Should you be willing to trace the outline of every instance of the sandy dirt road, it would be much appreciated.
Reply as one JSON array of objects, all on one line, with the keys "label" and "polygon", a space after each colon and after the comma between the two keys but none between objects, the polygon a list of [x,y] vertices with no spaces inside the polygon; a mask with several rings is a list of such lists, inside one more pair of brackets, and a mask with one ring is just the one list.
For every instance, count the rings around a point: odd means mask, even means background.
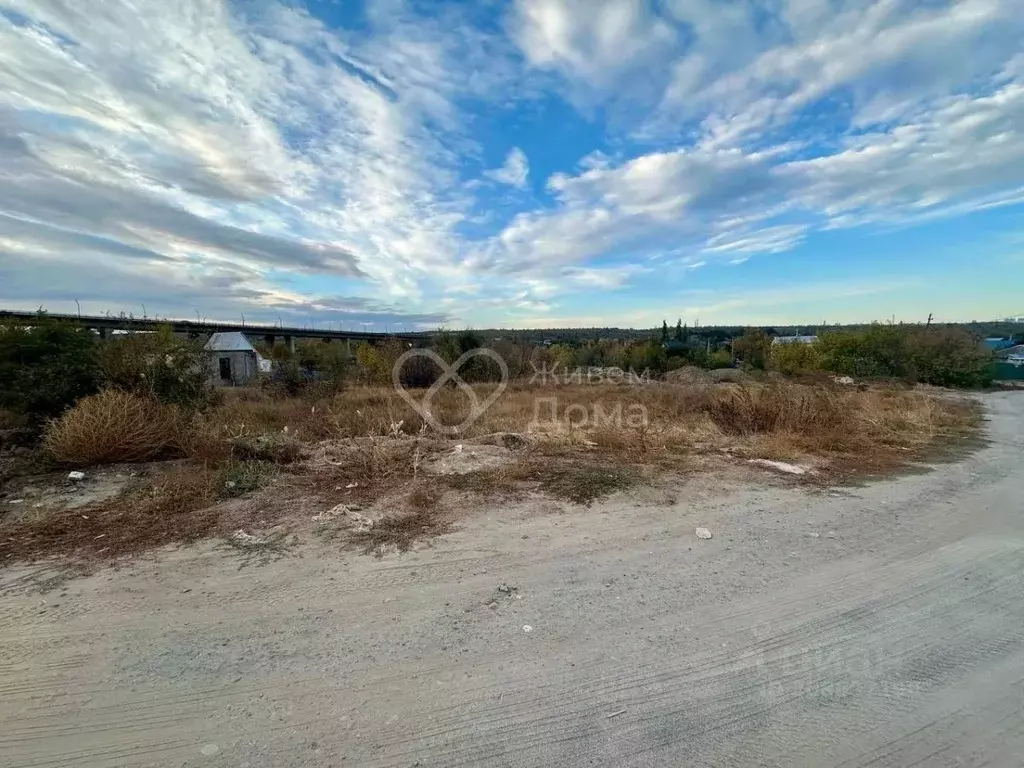
[{"label": "sandy dirt road", "polygon": [[[39,572],[3,571],[0,613],[0,764],[14,766],[794,766],[1020,766],[1024,754],[1024,394],[987,395],[990,444],[964,460],[903,478],[840,491],[813,492],[770,481],[713,488],[701,477],[660,498],[619,499],[587,509],[537,503],[489,509],[425,550],[379,560],[307,542],[286,558],[260,566],[209,544],[78,579],[44,595],[27,587]],[[696,525],[713,530],[710,542],[694,537]]]}]

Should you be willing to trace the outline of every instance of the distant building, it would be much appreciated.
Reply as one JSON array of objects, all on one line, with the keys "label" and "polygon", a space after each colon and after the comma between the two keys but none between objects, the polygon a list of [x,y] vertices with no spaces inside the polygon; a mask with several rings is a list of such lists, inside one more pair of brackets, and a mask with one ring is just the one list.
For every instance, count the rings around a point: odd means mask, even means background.
[{"label": "distant building", "polygon": [[785,344],[796,343],[811,344],[817,342],[818,338],[816,335],[796,335],[794,336],[778,336],[774,337],[772,343],[774,344]]},{"label": "distant building", "polygon": [[1012,339],[1008,339],[1000,337],[990,337],[983,340],[983,344],[991,351],[999,352],[1003,350],[1019,344]]},{"label": "distant building", "polygon": [[271,362],[261,356],[246,336],[240,332],[213,333],[204,349],[210,353],[209,372],[211,380],[219,386],[243,386],[252,382],[259,373],[271,371]]}]

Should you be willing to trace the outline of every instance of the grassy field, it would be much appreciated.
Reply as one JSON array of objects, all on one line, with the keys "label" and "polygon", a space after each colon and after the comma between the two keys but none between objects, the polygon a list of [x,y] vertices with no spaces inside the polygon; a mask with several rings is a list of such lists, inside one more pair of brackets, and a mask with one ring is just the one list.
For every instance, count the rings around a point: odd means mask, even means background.
[{"label": "grassy field", "polygon": [[[345,542],[369,552],[408,548],[417,538],[445,532],[475,507],[505,497],[538,494],[580,504],[670,475],[732,471],[754,458],[790,462],[806,470],[799,482],[829,484],[894,471],[973,435],[980,418],[973,401],[941,391],[894,386],[850,387],[824,379],[804,382],[778,377],[739,384],[604,383],[540,386],[514,381],[477,420],[456,434],[440,434],[392,388],[358,387],[321,401],[272,397],[259,390],[231,389],[217,407],[191,414],[119,393],[93,395],[48,429],[44,444],[51,467],[63,477],[69,467],[88,467],[91,473],[109,462],[141,462],[138,475],[114,498],[73,510],[40,508],[4,517],[0,529],[0,558],[6,562],[57,553],[104,559],[166,544],[266,526],[335,506],[372,522],[343,533]],[[440,390],[433,402],[434,416],[444,424],[460,423],[470,412],[470,398],[454,387]],[[494,385],[474,386],[477,400],[486,401]]]}]

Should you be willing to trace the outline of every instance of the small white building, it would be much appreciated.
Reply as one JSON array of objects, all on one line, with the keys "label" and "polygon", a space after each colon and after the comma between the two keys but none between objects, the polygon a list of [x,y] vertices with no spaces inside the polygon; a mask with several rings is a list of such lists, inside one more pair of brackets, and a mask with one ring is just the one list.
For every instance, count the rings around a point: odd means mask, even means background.
[{"label": "small white building", "polygon": [[240,332],[213,333],[204,348],[209,354],[210,378],[218,386],[243,386],[252,382],[258,374],[271,371],[271,361],[263,358],[244,334]]},{"label": "small white building", "polygon": [[777,336],[773,338],[772,343],[775,344],[788,344],[795,343],[812,344],[818,341],[818,337],[815,335],[796,335],[794,336]]}]

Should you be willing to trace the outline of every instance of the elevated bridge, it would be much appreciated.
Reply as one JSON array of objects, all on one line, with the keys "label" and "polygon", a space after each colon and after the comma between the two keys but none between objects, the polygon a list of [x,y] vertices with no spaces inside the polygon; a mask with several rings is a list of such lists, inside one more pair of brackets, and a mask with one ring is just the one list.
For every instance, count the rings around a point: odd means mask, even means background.
[{"label": "elevated bridge", "polygon": [[[77,323],[94,330],[103,339],[114,331],[150,331],[169,326],[174,333],[198,339],[222,332],[240,332],[246,334],[253,341],[262,341],[272,346],[279,338],[292,349],[296,339],[319,339],[326,342],[334,341],[379,343],[391,339],[398,339],[415,345],[428,344],[432,336],[432,332],[412,333],[388,333],[292,327],[277,325],[270,325],[147,318],[138,318],[127,316],[96,316],[46,313],[44,317]],[[40,316],[35,312],[0,310],[0,324],[15,322],[29,324]]]}]

